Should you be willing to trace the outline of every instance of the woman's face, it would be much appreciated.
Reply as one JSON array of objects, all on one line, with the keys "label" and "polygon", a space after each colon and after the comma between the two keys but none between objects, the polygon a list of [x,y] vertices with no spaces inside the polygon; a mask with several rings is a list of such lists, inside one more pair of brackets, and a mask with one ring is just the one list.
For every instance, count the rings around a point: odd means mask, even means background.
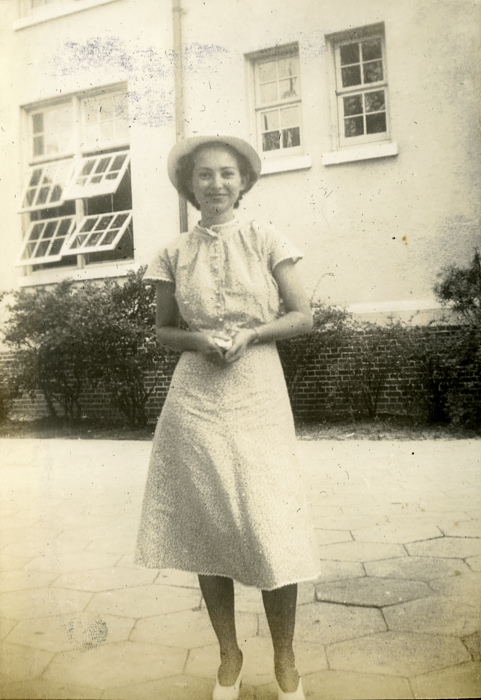
[{"label": "woman's face", "polygon": [[191,188],[200,207],[203,218],[221,223],[231,218],[234,206],[246,185],[246,179],[241,175],[236,157],[228,148],[220,146],[205,146],[196,153],[191,178]]}]

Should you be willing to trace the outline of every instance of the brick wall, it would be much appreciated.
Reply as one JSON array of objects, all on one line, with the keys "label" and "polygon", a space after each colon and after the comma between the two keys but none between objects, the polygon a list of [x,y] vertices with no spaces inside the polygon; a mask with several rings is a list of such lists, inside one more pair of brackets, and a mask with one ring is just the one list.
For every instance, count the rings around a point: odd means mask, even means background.
[{"label": "brick wall", "polygon": [[[459,327],[443,326],[415,328],[409,340],[417,346],[417,357],[410,357],[409,351],[399,338],[380,335],[379,330],[344,333],[340,343],[338,336],[326,334],[302,358],[302,353],[289,357],[281,343],[280,350],[285,365],[285,372],[294,413],[300,417],[322,420],[341,418],[368,417],[370,405],[381,416],[423,416],[428,408],[419,397],[419,388],[426,379],[426,368],[419,359],[420,348],[428,346],[432,341],[447,343],[459,334]],[[121,418],[101,389],[86,388],[80,399],[85,417],[108,421]],[[175,364],[174,360],[164,373],[147,375],[146,384],[152,391],[148,404],[149,422],[154,423],[162,408]],[[33,397],[26,396],[14,400],[10,415],[14,419],[31,419],[48,415],[47,406],[39,393]],[[481,389],[481,379],[474,369],[460,367],[459,380],[463,391],[479,393]],[[13,354],[2,352],[0,356],[0,370],[4,378],[12,365]],[[370,349],[367,359],[359,349],[367,344]],[[298,339],[301,344],[307,341]]]}]

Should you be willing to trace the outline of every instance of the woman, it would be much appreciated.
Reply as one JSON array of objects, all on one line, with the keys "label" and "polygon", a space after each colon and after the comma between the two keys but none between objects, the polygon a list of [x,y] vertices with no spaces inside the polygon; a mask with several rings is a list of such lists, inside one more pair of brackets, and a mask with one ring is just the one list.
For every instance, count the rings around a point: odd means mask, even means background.
[{"label": "woman", "polygon": [[295,454],[295,438],[292,415],[275,341],[311,331],[312,321],[310,307],[294,266],[300,255],[291,243],[274,229],[251,222],[241,223],[234,214],[241,198],[258,180],[262,163],[249,143],[234,137],[192,137],[176,144],[169,155],[168,170],[173,185],[202,213],[198,226],[183,234],[157,256],[147,270],[146,279],[157,282],[157,341],[181,354],[155,434],[139,534],[136,561],[145,566],[195,571],[220,648],[220,661],[212,700],[237,700],[244,660],[236,638],[233,579],[261,589],[274,649],[274,663],[279,699],[302,700],[304,696],[294,657],[293,642],[298,581],[315,579],[318,574],[317,561]]}]

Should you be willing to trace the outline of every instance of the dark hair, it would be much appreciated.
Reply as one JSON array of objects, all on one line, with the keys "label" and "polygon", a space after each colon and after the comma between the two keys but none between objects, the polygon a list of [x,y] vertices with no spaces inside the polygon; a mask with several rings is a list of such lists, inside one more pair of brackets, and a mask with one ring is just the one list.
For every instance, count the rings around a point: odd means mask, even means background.
[{"label": "dark hair", "polygon": [[177,169],[177,177],[178,191],[196,208],[200,211],[200,206],[196,199],[194,194],[191,189],[191,180],[197,154],[203,149],[211,147],[218,147],[223,148],[230,152],[236,160],[241,177],[245,178],[246,184],[245,189],[239,195],[238,199],[233,207],[237,209],[243,195],[252,187],[256,180],[256,177],[252,167],[247,158],[230,145],[215,141],[214,142],[202,144],[196,148],[190,153],[179,158]]}]

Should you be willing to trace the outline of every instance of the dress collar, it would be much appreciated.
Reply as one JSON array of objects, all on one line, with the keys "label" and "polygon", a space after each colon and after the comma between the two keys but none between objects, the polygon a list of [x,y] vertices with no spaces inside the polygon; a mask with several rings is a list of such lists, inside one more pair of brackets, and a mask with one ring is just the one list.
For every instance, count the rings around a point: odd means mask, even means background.
[{"label": "dress collar", "polygon": [[214,224],[210,227],[203,227],[198,223],[195,225],[194,230],[195,232],[205,234],[216,237],[222,235],[229,233],[233,229],[237,229],[239,226],[239,220],[237,216],[234,216],[234,218],[227,222],[220,224]]}]

